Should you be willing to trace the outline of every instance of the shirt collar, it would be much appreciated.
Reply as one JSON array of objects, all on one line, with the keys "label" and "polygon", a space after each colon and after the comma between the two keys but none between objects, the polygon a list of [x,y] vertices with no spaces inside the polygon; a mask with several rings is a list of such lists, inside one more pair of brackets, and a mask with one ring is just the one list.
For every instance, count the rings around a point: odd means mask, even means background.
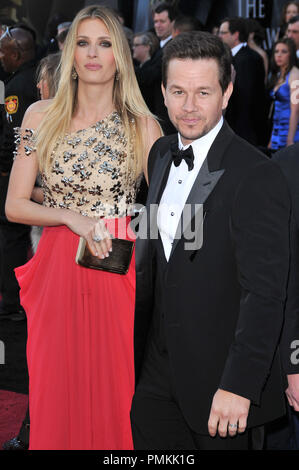
[{"label": "shirt collar", "polygon": [[182,143],[180,134],[178,134],[178,145],[179,149],[183,150],[187,149],[191,144],[193,149],[193,152],[196,159],[196,155],[202,155],[206,156],[211,146],[220,130],[222,126],[224,121],[222,115],[219,121],[214,128],[209,131],[206,135],[195,140],[190,144],[184,146]]},{"label": "shirt collar", "polygon": [[172,39],[172,36],[171,35],[165,39],[160,41],[160,48],[163,48],[168,41]]},{"label": "shirt collar", "polygon": [[235,56],[239,51],[242,47],[246,47],[247,46],[247,42],[243,42],[245,43],[241,43],[236,46],[233,48],[231,50],[232,55]]}]

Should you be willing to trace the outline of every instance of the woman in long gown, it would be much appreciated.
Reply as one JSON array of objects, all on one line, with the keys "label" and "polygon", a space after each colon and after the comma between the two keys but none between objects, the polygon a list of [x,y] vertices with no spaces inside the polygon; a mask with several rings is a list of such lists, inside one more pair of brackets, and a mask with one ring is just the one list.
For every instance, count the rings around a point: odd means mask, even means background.
[{"label": "woman in long gown", "polygon": [[296,49],[295,45],[292,39],[288,38],[284,38],[275,43],[272,56],[272,75],[270,81],[270,95],[273,100],[274,106],[272,135],[268,147],[274,150],[278,150],[299,141],[299,113],[298,90],[299,70],[297,66]]},{"label": "woman in long gown", "polygon": [[[128,211],[134,201],[138,180],[143,168],[146,177],[147,157],[150,147],[161,134],[159,126],[148,110],[141,96],[135,77],[129,48],[121,26],[110,10],[96,6],[86,8],[77,14],[70,29],[62,55],[59,86],[54,100],[36,102],[26,112],[17,141],[18,146],[11,176],[5,212],[11,221],[44,226],[43,234],[35,256],[25,265],[15,270],[21,289],[21,300],[27,314],[28,326],[27,356],[29,373],[30,449],[132,449],[132,441],[129,414],[134,386],[133,353],[133,324],[135,291],[134,254],[127,275],[122,275],[85,268],[74,263],[80,235],[85,238],[92,253],[99,257],[109,256],[111,245],[110,233],[120,238],[131,238],[131,234],[125,230],[130,219]],[[42,175],[44,199],[42,207],[30,199],[38,169]]]}]

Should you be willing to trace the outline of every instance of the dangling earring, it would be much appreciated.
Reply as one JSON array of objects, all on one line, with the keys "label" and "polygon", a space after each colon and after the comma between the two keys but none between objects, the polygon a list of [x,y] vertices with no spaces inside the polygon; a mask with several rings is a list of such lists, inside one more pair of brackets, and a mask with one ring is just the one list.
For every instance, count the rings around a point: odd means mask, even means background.
[{"label": "dangling earring", "polygon": [[74,67],[73,67],[71,75],[73,80],[76,80],[78,77],[78,75]]},{"label": "dangling earring", "polygon": [[118,71],[116,71],[115,78],[116,81],[120,80],[119,79],[119,75]]}]

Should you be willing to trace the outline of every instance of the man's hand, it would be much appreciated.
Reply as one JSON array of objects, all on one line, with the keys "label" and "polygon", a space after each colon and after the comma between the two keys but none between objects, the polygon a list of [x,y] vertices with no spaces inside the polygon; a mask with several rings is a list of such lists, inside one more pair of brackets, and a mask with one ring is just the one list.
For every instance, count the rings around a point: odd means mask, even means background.
[{"label": "man's hand", "polygon": [[214,396],[210,413],[208,424],[209,434],[213,437],[217,434],[217,430],[221,437],[227,437],[227,429],[230,436],[234,436],[237,432],[241,433],[245,431],[247,424],[247,420],[250,404],[250,400],[222,389],[218,389]]},{"label": "man's hand", "polygon": [[288,387],[285,393],[286,393],[288,400],[289,404],[293,407],[295,411],[299,411],[299,374],[291,374],[287,376],[288,382]]}]

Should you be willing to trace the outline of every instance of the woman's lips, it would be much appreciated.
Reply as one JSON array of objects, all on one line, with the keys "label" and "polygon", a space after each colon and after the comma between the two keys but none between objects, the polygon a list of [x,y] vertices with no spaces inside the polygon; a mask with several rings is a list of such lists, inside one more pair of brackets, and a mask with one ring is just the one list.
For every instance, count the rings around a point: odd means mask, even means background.
[{"label": "woman's lips", "polygon": [[99,70],[102,66],[99,64],[86,64],[85,67],[86,68],[89,70],[95,70],[93,71]]}]

